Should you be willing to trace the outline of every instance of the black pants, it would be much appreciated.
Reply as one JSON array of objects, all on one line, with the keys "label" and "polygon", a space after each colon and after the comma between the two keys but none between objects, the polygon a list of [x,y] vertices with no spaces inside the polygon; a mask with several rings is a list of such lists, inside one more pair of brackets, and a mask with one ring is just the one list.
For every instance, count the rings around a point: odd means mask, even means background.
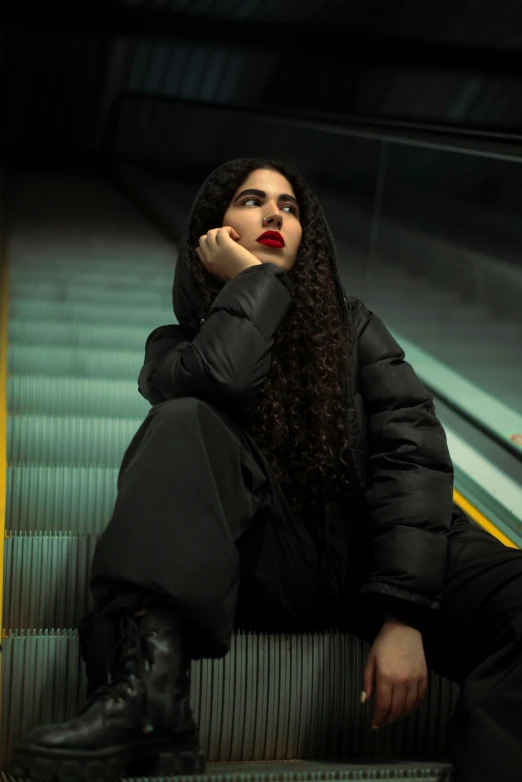
[{"label": "black pants", "polygon": [[[96,612],[108,619],[124,606],[143,607],[145,594],[160,595],[177,607],[190,628],[191,658],[224,656],[229,649],[234,627],[271,631],[304,632],[329,626],[343,628],[372,642],[380,628],[356,594],[364,573],[355,564],[365,561],[351,545],[353,561],[327,563],[310,526],[294,515],[261,452],[247,432],[214,406],[193,398],[168,401],[152,408],[127,449],[119,473],[117,499],[112,518],[100,538],[94,555],[91,584]],[[459,779],[469,782],[518,781],[522,770],[522,551],[509,549],[456,513],[448,538],[448,552],[442,604],[423,636],[427,667],[462,686],[452,729],[453,761]],[[328,568],[337,567],[346,587],[340,594],[331,585],[339,582],[329,574]],[[88,637],[86,622],[80,625],[80,636]],[[89,674],[95,678],[95,661]]]}]

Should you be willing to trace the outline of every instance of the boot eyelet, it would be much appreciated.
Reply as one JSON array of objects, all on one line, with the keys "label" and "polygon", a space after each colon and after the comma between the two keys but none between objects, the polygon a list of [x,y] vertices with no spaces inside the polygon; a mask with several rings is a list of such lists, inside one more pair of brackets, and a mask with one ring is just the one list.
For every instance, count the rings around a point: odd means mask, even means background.
[{"label": "boot eyelet", "polygon": [[151,630],[151,637],[156,638],[158,635],[157,631],[153,630],[152,632]]},{"label": "boot eyelet", "polygon": [[123,703],[123,698],[119,697],[116,699],[116,703],[120,704]]},{"label": "boot eyelet", "polygon": [[137,690],[134,689],[129,687],[128,689],[127,687],[127,693],[132,696],[138,695],[137,694]]}]

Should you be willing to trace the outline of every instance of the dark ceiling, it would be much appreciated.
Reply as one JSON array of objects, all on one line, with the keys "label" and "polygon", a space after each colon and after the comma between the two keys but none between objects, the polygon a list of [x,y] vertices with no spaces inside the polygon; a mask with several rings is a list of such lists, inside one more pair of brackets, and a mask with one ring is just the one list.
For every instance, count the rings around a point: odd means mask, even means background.
[{"label": "dark ceiling", "polygon": [[[5,18],[56,22],[58,18],[76,19],[98,28],[112,29],[119,24],[120,31],[134,31],[142,34],[175,35],[189,31],[197,33],[198,26],[226,22],[232,34],[238,30],[250,28],[249,36],[256,34],[256,27],[265,34],[267,28],[276,31],[278,25],[289,25],[308,39],[308,34],[316,33],[320,45],[328,46],[328,36],[341,30],[352,39],[360,37],[445,44],[506,52],[522,48],[522,3],[514,0],[498,0],[494,3],[480,0],[363,0],[356,4],[341,0],[101,0],[74,4],[68,9],[63,3],[62,2],[7,3],[0,15]],[[294,45],[297,35],[291,40],[275,33],[273,37],[279,46]],[[218,24],[215,29],[222,33],[228,28]]]},{"label": "dark ceiling", "polygon": [[14,141],[24,140],[37,124],[47,144],[60,133],[65,139],[74,131],[93,147],[101,143],[115,105],[126,96],[142,97],[150,112],[150,101],[196,102],[289,117],[337,122],[346,126],[383,125],[422,130],[441,128],[450,131],[489,134],[512,143],[522,134],[522,2],[474,0],[361,0],[356,4],[341,0],[107,0],[75,3],[68,8],[50,0],[38,3],[11,3],[0,10],[3,27],[1,58],[3,105],[8,120],[5,134]]}]

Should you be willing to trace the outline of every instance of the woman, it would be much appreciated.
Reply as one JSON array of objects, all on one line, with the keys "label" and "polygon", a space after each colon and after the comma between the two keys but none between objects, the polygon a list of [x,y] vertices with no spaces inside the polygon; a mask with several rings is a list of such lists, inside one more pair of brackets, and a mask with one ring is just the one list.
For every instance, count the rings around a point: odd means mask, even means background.
[{"label": "woman", "polygon": [[153,407],[124,454],[114,513],[96,548],[91,583],[95,609],[79,626],[92,697],[74,721],[34,730],[14,755],[12,774],[79,775],[87,769],[99,778],[121,773],[129,761],[144,758],[140,773],[194,773],[205,769],[189,704],[189,660],[226,655],[234,628],[297,632],[338,627],[360,635],[372,644],[362,684],[362,702],[373,696],[373,725],[380,728],[406,716],[423,701],[429,667],[463,685],[452,732],[454,769],[459,781],[518,780],[522,759],[522,556],[471,525],[452,503],[453,472],[444,432],[429,396],[382,322],[358,300],[345,295],[337,273],[334,242],[317,200],[303,177],[282,163],[245,158],[224,163],[209,176],[196,197],[176,266],[172,303],[179,324],[160,327],[149,336],[138,388]]}]

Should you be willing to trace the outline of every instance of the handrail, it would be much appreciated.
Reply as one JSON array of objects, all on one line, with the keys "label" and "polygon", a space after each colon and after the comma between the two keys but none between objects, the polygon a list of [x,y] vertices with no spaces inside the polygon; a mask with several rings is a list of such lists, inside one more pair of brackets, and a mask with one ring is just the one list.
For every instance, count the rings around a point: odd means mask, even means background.
[{"label": "handrail", "polygon": [[[425,230],[410,223],[406,225],[395,218],[387,217],[380,220],[395,232],[399,240],[403,241],[415,238],[429,242],[430,249],[434,254],[438,251],[438,258],[446,257],[454,262],[455,252],[458,248],[459,258],[458,265],[467,265],[469,269],[468,275],[474,279],[479,303],[489,305],[491,282],[491,278],[501,282],[510,298],[522,293],[522,270],[510,264],[499,258],[492,259],[483,252],[462,243],[457,239],[450,241],[434,233],[429,233]],[[389,241],[390,234],[388,230],[387,236]]]},{"label": "handrail", "polygon": [[519,549],[522,544],[522,486],[460,436],[450,426],[444,425],[455,474],[454,501],[477,523],[504,544]]},{"label": "handrail", "polygon": [[403,120],[377,119],[371,116],[337,115],[332,112],[311,111],[294,107],[286,109],[282,106],[271,106],[267,104],[260,106],[218,102],[168,95],[163,93],[125,90],[120,92],[113,102],[106,130],[105,148],[107,153],[113,148],[123,101],[127,99],[137,99],[255,115],[260,115],[267,119],[300,127],[321,130],[339,134],[436,149],[442,149],[468,154],[518,162],[522,162],[522,135],[494,130],[485,130],[439,125],[432,123]]},{"label": "handrail", "polygon": [[[400,334],[395,329],[389,328],[393,335],[406,353],[406,357],[425,386],[431,393],[439,397],[444,403],[519,461],[522,461],[522,450],[510,440],[511,435],[522,430],[522,415],[512,410],[460,375],[451,368]],[[488,408],[494,411],[492,418],[494,423],[484,419],[484,410]],[[458,393],[451,392],[451,385],[458,389]],[[462,405],[461,399],[466,399],[466,407]]]}]

